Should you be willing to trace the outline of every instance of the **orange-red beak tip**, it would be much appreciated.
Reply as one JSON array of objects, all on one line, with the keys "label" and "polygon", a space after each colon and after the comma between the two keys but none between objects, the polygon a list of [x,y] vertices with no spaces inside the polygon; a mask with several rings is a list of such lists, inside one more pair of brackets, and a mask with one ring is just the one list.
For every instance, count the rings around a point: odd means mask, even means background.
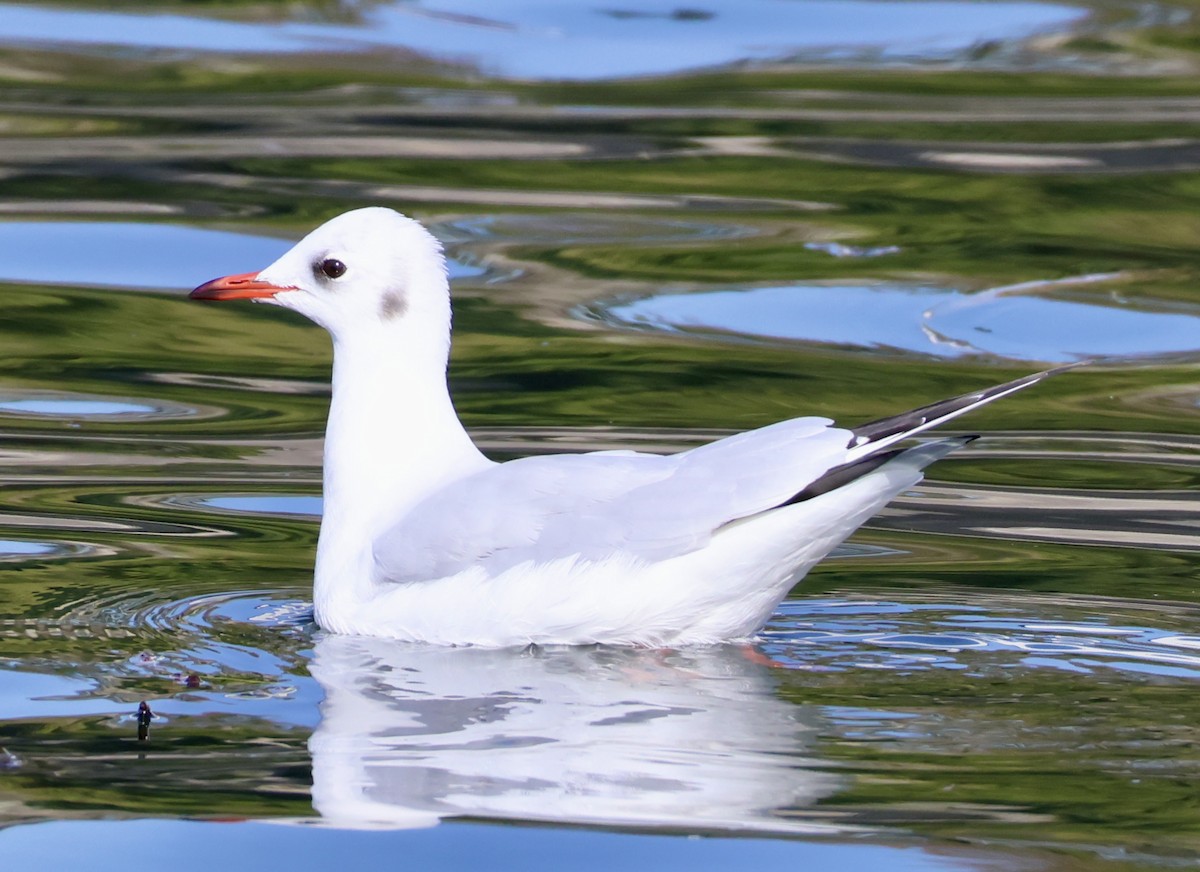
[{"label": "orange-red beak tip", "polygon": [[258,273],[245,273],[217,278],[198,286],[190,292],[189,299],[207,301],[221,301],[237,299],[248,299],[270,297],[282,291],[291,289],[257,279]]}]

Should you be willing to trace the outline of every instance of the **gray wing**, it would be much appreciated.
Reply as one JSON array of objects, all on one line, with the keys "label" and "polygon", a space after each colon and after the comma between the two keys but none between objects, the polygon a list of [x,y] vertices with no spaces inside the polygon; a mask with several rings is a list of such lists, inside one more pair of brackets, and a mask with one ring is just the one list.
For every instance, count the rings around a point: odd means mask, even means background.
[{"label": "gray wing", "polygon": [[381,577],[400,582],[443,577],[476,565],[493,575],[525,561],[543,562],[576,555],[586,559],[621,553],[654,560],[701,548],[723,524],[778,506],[846,460],[852,434],[824,418],[800,418],[744,433],[671,456],[618,452],[532,457],[501,464],[463,479],[422,502],[375,543],[375,561]]},{"label": "gray wing", "polygon": [[671,457],[621,452],[527,458],[499,465],[460,481],[423,502],[375,543],[375,561],[382,577],[402,582],[441,577],[476,565],[493,574],[526,561],[542,562],[575,555],[593,559],[619,553],[657,560],[700,548],[723,524],[780,506],[819,496],[867,474],[892,457],[896,443],[1077,365],[1071,364],[1021,378],[847,430],[836,428],[826,418],[799,418],[740,434]]}]

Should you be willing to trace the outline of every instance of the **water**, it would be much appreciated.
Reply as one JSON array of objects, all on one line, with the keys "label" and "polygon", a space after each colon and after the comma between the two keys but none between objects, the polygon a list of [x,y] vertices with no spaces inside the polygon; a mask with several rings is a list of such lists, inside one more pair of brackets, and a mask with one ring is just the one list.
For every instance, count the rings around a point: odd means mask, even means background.
[{"label": "water", "polygon": [[[20,251],[23,256],[0,265],[0,281],[83,286],[159,289],[195,287],[197,275],[220,275],[264,268],[288,250],[295,240],[185,226],[103,221],[42,221],[32,222],[0,221],[0,246],[11,251]],[[451,260],[450,271],[453,278],[482,275],[481,268]],[[245,270],[232,269],[230,263],[245,265]]]},{"label": "water", "polygon": [[[984,355],[1019,361],[1066,362],[1076,360],[1124,360],[1194,351],[1200,328],[1200,308],[1185,312],[1142,310],[1115,300],[1088,302],[1048,299],[1029,293],[1006,292],[1006,288],[966,295],[949,289],[877,285],[811,285],[681,294],[667,294],[601,309],[601,316],[615,322],[670,331],[730,333],[750,337],[793,340],[870,349],[899,350],[941,356]],[[1053,290],[1055,283],[1043,283],[1041,290]]]},{"label": "water", "polygon": [[661,0],[606,8],[578,2],[493,2],[483,10],[463,0],[425,0],[419,3],[346,3],[332,21],[312,21],[311,13],[296,20],[241,22],[162,14],[138,14],[4,4],[2,32],[13,42],[239,53],[337,51],[357,52],[399,47],[519,78],[604,78],[613,76],[666,74],[748,60],[772,61],[802,52],[816,55],[876,52],[905,56],[953,56],[979,42],[1064,30],[1084,16],[1075,7],[1047,3],[997,2],[981,6],[949,0],[880,4],[864,0],[839,0],[798,3],[763,0],[708,2],[696,10]]},{"label": "water", "polygon": [[210,869],[212,864],[258,866],[273,864],[322,867],[342,862],[350,850],[359,862],[382,865],[395,862],[397,849],[417,864],[465,871],[496,862],[497,855],[523,870],[558,869],[564,861],[581,870],[609,870],[615,856],[636,855],[639,860],[670,872],[700,869],[738,869],[748,861],[781,865],[798,861],[819,866],[834,864],[846,870],[869,870],[883,865],[901,872],[954,872],[977,869],[979,860],[964,850],[960,856],[931,855],[914,846],[834,845],[726,838],[701,841],[663,835],[615,836],[606,832],[531,828],[499,828],[466,822],[428,830],[398,834],[311,828],[293,828],[245,823],[221,833],[214,826],[191,821],[142,820],[122,828],[66,821],[15,832],[9,846],[23,855],[42,857],[48,865],[75,862],[75,853],[67,846],[85,842],[93,847],[93,870],[123,869],[128,853],[151,844],[172,852],[176,846],[203,840],[204,849],[179,852],[178,869]]},{"label": "water", "polygon": [[[0,854],[27,865],[108,869],[137,858],[184,868],[411,861],[435,868],[660,868],[1173,869],[1199,866],[1195,688],[1200,675],[1200,383],[1196,240],[1200,235],[1198,26],[1188,13],[1154,6],[779,2],[617,6],[422,3],[222,5],[204,14],[166,0],[156,5],[7,6],[0,15],[0,299]],[[688,651],[431,649],[326,635],[313,625],[310,595],[330,354],[324,334],[282,310],[188,303],[185,290],[216,275],[262,268],[325,217],[376,202],[424,219],[447,244],[456,301],[452,390],[467,424],[491,456],[618,448],[671,451],[804,411],[857,423],[1079,356],[1097,361],[961,421],[983,437],[945,461],[810,575],[752,645]],[[136,712],[144,700],[155,714],[141,743]]]}]

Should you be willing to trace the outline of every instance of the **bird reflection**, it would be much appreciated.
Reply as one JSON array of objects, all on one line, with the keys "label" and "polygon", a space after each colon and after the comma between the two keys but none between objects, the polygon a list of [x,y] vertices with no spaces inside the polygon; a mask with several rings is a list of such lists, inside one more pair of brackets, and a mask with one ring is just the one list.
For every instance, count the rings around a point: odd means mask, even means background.
[{"label": "bird reflection", "polygon": [[389,640],[329,635],[317,640],[311,670],[325,691],[320,724],[311,738],[314,808],[331,824],[353,827],[420,827],[455,816],[715,831],[810,832],[834,829],[804,820],[794,812],[834,792],[841,779],[817,768],[804,751],[815,732],[816,710],[778,700],[770,670],[731,647],[676,651],[575,647],[519,651],[417,647]]}]

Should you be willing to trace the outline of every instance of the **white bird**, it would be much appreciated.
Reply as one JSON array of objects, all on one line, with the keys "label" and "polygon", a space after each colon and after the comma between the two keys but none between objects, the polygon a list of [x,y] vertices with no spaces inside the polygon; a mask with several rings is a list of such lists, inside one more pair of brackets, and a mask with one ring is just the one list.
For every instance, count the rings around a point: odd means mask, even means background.
[{"label": "white bird", "polygon": [[263,271],[217,278],[193,290],[191,298],[205,300],[252,299],[293,309],[330,331],[334,348],[332,394],[324,450],[324,511],[313,578],[316,623],[332,632],[450,645],[617,644],[677,646],[739,640],[753,636],[806,572],[896,495],[921,480],[923,468],[971,439],[948,438],[899,451],[895,443],[1040,381],[1054,369],[848,430],[821,416],[792,419],[668,456],[622,451],[529,457],[496,464],[477,450],[453,408],[446,381],[452,315],[442,245],[417,222],[387,208],[364,208],[344,214],[319,227]]}]

